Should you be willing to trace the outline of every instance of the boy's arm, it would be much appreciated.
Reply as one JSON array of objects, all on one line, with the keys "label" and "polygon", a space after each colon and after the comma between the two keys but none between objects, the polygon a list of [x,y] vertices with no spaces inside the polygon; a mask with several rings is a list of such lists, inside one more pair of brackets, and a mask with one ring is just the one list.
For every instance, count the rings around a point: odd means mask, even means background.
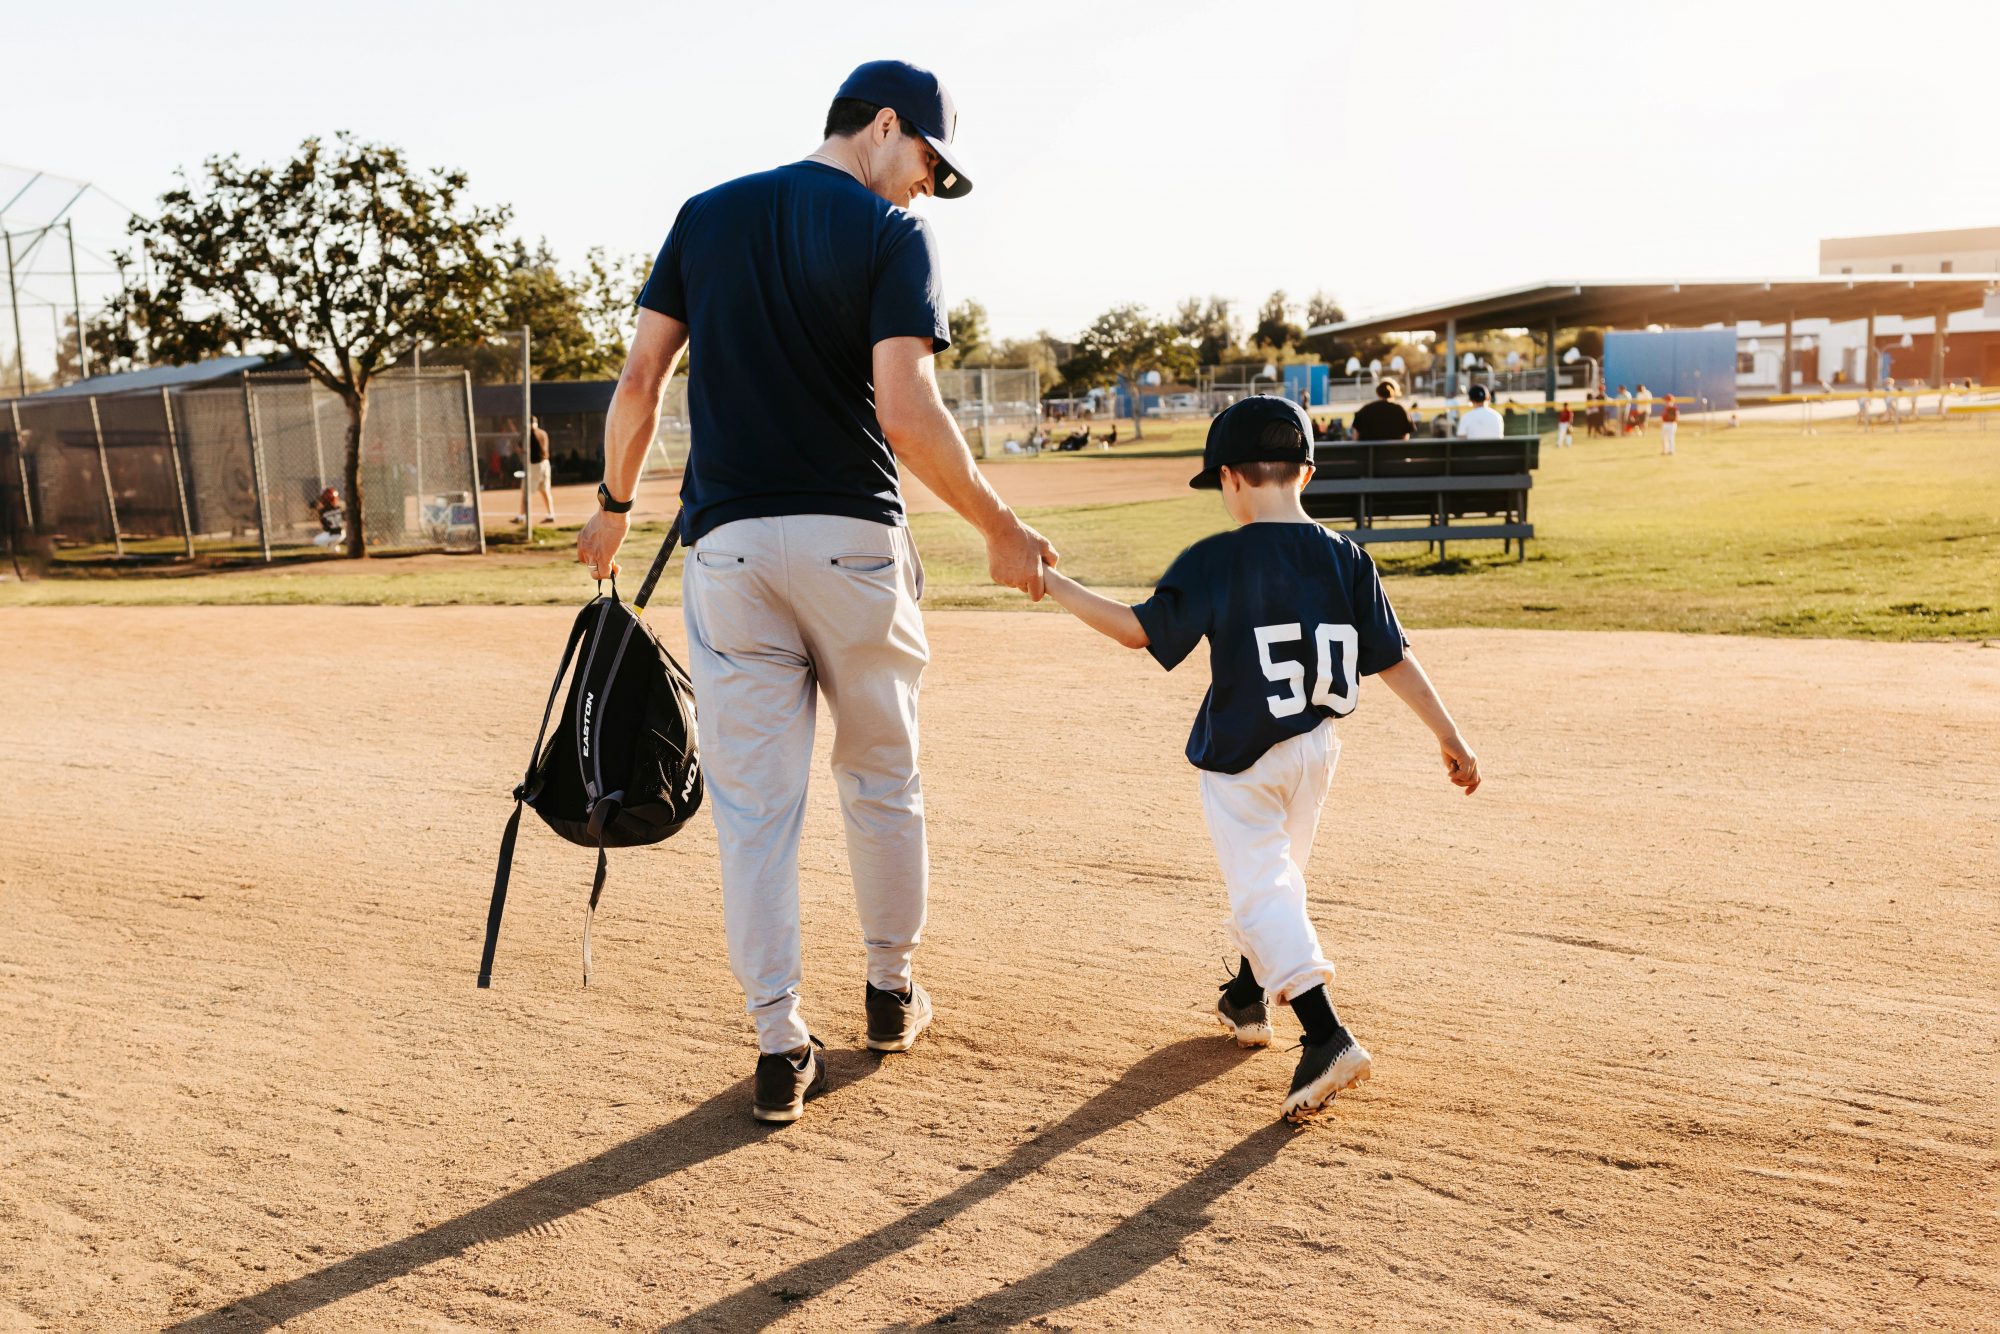
[{"label": "boy's arm", "polygon": [[1481,783],[1476,757],[1462,737],[1430,680],[1415,657],[1406,653],[1402,660],[1378,674],[1378,678],[1394,692],[1430,729],[1437,738],[1450,780],[1470,795]]},{"label": "boy's arm", "polygon": [[1047,594],[1089,626],[1128,648],[1140,649],[1149,646],[1149,636],[1130,606],[1088,590],[1055,569],[1045,567],[1042,572]]}]

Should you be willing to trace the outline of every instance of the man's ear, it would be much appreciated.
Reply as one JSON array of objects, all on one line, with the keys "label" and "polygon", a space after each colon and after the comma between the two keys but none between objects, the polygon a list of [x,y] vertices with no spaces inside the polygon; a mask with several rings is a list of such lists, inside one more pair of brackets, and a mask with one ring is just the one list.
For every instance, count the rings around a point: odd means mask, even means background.
[{"label": "man's ear", "polygon": [[871,125],[871,132],[874,143],[885,144],[898,132],[898,113],[892,108],[886,106],[879,109],[876,117]]},{"label": "man's ear", "polygon": [[1302,467],[1297,480],[1297,487],[1301,492],[1310,483],[1315,471],[1315,465],[1308,461]]}]

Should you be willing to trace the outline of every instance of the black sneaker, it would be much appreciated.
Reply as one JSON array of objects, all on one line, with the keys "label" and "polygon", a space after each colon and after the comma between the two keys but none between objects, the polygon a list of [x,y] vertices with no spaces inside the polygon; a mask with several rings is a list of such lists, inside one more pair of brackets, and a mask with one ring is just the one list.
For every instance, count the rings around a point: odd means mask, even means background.
[{"label": "black sneaker", "polygon": [[1261,997],[1242,1003],[1235,1001],[1229,993],[1233,982],[1224,982],[1220,988],[1221,993],[1216,1004],[1216,1013],[1222,1025],[1242,1048],[1259,1048],[1269,1046],[1274,1038],[1266,1006]]},{"label": "black sneaker", "polygon": [[931,1001],[922,987],[913,983],[907,995],[880,989],[869,983],[866,988],[865,1007],[867,1022],[866,1048],[880,1052],[900,1052],[908,1050],[932,1020]]},{"label": "black sneaker", "polygon": [[1349,1089],[1372,1076],[1371,1055],[1342,1028],[1332,1039],[1318,1045],[1304,1045],[1283,1109],[1284,1118],[1295,1121],[1303,1120],[1322,1108],[1339,1092]]},{"label": "black sneaker", "polygon": [[807,1044],[789,1053],[769,1053],[760,1055],[756,1069],[752,1116],[759,1121],[781,1123],[795,1121],[801,1116],[804,1103],[826,1091],[829,1082],[822,1044],[817,1038],[810,1038]]}]

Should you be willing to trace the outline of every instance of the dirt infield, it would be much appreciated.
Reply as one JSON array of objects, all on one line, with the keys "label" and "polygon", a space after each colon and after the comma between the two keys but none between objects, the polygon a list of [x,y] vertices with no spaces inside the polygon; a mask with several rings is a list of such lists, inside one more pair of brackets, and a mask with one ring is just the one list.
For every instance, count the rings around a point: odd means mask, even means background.
[{"label": "dirt infield", "polygon": [[525,834],[494,991],[472,987],[493,851],[567,615],[564,610],[287,608],[11,611],[0,628],[0,1327],[340,1328],[989,1325],[1974,1325],[1996,1311],[1996,906],[2000,652],[1973,647],[1481,631],[1423,633],[1417,643],[1480,749],[1488,786],[1469,800],[1449,789],[1418,726],[1376,687],[1351,721],[1311,880],[1344,1015],[1377,1055],[1377,1078],[1304,1130],[1274,1123],[1290,1058],[1235,1052],[1207,1018],[1224,952],[1220,892],[1180,743],[1203,682],[1192,669],[1168,676],[1059,617],[937,613],[924,710],[936,893],[920,967],[941,1019],[914,1053],[877,1061],[860,1050],[861,957],[828,782],[816,786],[807,834],[808,1014],[831,1048],[836,1087],[796,1127],[761,1129],[746,1116],[752,1043],[719,947],[714,838],[705,818],[664,848],[616,857],[596,933],[597,984],[580,992],[577,938],[590,861],[537,826]]}]

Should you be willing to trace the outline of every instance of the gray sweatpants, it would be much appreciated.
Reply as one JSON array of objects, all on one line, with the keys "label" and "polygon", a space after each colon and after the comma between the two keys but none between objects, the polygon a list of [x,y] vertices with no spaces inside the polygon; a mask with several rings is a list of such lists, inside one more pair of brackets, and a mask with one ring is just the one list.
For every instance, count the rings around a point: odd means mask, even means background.
[{"label": "gray sweatpants", "polygon": [[848,857],[867,954],[868,982],[897,991],[910,985],[910,961],[925,919],[928,869],[923,803],[917,763],[918,694],[928,652],[920,611],[922,570],[907,528],[839,516],[795,515],[735,521],[716,528],[697,542],[685,565],[683,596],[708,804],[718,832],[726,935],[730,959],[766,1054],[804,1045],[809,1031],[799,1013],[802,975],[798,854],[814,737],[816,693],[824,693],[836,727],[830,762],[845,818]]}]

